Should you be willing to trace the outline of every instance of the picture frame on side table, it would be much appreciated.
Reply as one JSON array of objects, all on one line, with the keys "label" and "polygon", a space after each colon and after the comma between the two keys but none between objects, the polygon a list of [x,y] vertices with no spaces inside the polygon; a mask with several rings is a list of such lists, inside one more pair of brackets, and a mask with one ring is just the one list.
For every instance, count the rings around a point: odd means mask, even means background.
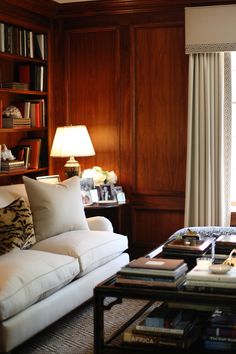
[{"label": "picture frame on side table", "polygon": [[92,205],[93,203],[91,196],[91,195],[90,191],[87,191],[81,190],[82,201],[84,206]]},{"label": "picture frame on side table", "polygon": [[104,185],[100,185],[100,201],[107,202],[112,201],[116,201],[116,200],[113,190],[112,186],[109,184],[102,184]]},{"label": "picture frame on side table", "polygon": [[81,191],[91,191],[89,190],[94,189],[94,182],[93,178],[82,178],[81,177],[80,182]]},{"label": "picture frame on side table", "polygon": [[114,186],[114,188],[113,188],[116,199],[118,203],[125,203],[126,201],[126,197],[124,191],[123,193],[123,189],[122,186]]}]

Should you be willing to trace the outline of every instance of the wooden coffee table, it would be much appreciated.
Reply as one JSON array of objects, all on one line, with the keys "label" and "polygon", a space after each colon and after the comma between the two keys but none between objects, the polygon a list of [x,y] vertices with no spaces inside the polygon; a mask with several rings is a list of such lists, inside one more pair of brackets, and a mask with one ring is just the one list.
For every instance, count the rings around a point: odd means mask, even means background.
[{"label": "wooden coffee table", "polygon": [[[105,354],[118,353],[122,354],[129,353],[131,354],[156,353],[164,354],[162,353],[184,353],[180,349],[168,348],[157,348],[153,349],[148,347],[140,347],[139,344],[130,346],[122,344],[122,334],[124,330],[148,308],[155,301],[173,301],[181,303],[186,303],[203,304],[215,306],[220,306],[231,307],[235,312],[236,308],[236,298],[235,294],[219,294],[192,292],[181,290],[165,290],[156,288],[128,286],[130,287],[116,285],[116,274],[105,281],[96,286],[94,290],[94,354]],[[141,299],[146,300],[146,304],[128,321],[126,322],[115,331],[108,340],[104,341],[104,312],[111,309],[113,305],[120,303],[121,305],[123,299]],[[152,258],[161,254],[161,247],[160,247],[145,256]],[[114,301],[109,303],[109,305],[105,305],[104,300],[107,298],[114,298]],[[210,352],[200,347],[201,353],[208,353]],[[186,353],[190,353],[190,351],[183,351]]]}]

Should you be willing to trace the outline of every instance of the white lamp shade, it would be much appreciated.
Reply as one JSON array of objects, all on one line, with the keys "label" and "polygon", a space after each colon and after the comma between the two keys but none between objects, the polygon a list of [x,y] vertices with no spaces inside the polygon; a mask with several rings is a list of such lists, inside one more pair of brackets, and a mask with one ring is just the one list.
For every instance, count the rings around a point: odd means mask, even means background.
[{"label": "white lamp shade", "polygon": [[58,127],[56,131],[51,151],[50,156],[55,157],[60,157],[83,156],[91,156],[96,155],[86,126],[82,125],[78,125],[76,126],[70,126]]}]

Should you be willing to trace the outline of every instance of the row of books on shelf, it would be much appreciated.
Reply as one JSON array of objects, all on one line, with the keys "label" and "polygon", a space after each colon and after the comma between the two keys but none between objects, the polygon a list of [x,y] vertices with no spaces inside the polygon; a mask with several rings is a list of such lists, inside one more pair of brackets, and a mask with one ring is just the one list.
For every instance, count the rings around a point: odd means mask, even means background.
[{"label": "row of books on shelf", "polygon": [[47,59],[47,37],[45,33],[35,33],[32,31],[27,29],[1,22],[0,25],[0,51],[21,56],[40,59],[45,60]]},{"label": "row of books on shelf", "polygon": [[[18,64],[16,79],[18,84],[26,85],[26,90],[28,89],[38,91],[46,91],[47,89],[47,71],[45,66],[44,65],[34,64],[29,64],[23,63],[25,64]],[[14,87],[17,83],[13,83]]]},{"label": "row of books on shelf", "polygon": [[14,79],[14,81],[2,81],[0,85],[0,87],[4,89],[25,90],[30,90],[34,91],[45,92],[47,89],[47,70],[45,66],[44,65],[36,64],[19,64],[17,67],[16,73]]},{"label": "row of books on shelf", "polygon": [[13,160],[0,160],[0,170],[2,173],[15,172],[20,170],[24,170],[29,168],[32,169],[37,169],[42,166],[46,166],[47,164],[46,159],[47,161],[47,155],[44,150],[42,140],[41,138],[36,138],[32,139],[22,139],[14,149],[14,156],[17,157]]},{"label": "row of books on shelf", "polygon": [[45,115],[46,117],[45,99],[35,99],[29,101],[17,102],[13,105],[19,109],[22,116],[22,118],[17,118],[10,116],[2,116],[2,110],[1,108],[2,104],[0,100],[0,128],[23,128],[34,127],[38,128],[46,126]]},{"label": "row of books on shelf", "polygon": [[231,351],[236,349],[236,314],[226,310],[215,309],[211,306],[203,306],[195,304],[179,304],[168,302],[162,302],[164,303],[154,304],[147,310],[122,333],[122,342],[127,345],[135,345],[154,348],[159,347],[188,349],[192,348],[196,343],[199,347],[205,347],[206,349]]}]

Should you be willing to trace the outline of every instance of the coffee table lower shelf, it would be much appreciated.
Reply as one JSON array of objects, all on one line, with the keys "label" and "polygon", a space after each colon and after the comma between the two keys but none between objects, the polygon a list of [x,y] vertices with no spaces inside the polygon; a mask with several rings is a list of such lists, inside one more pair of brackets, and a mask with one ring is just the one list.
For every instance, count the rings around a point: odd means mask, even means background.
[{"label": "coffee table lower shelf", "polygon": [[[124,344],[122,340],[122,333],[131,323],[138,319],[145,310],[155,301],[173,301],[183,305],[185,303],[207,305],[213,307],[229,308],[236,312],[236,296],[232,294],[219,294],[205,293],[189,292],[182,290],[165,290],[149,288],[119,286],[115,284],[116,276],[114,276],[95,287],[94,292],[94,354],[110,354],[114,353],[127,354],[151,353],[160,354],[168,354],[191,353],[191,349],[187,350],[171,347],[146,346],[137,344]],[[122,299],[134,299],[145,300],[146,304],[142,309],[138,310],[132,318],[119,327],[117,331],[112,334],[109,340],[104,341],[104,312],[112,308],[113,305],[119,303],[122,305]],[[210,350],[204,349],[203,346],[202,339],[200,341],[194,344],[194,350],[198,349],[202,353],[222,353],[222,351]],[[105,298],[110,298],[114,299],[114,302],[110,302],[108,306],[104,302]]]}]

